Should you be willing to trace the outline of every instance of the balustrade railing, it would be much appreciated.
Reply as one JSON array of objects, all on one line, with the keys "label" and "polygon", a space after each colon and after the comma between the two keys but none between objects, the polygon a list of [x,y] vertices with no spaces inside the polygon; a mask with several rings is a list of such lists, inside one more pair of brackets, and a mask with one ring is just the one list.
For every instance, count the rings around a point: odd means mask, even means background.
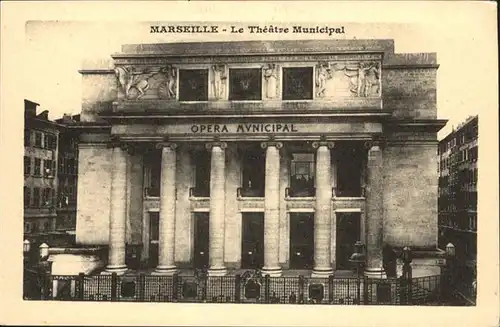
[{"label": "balustrade railing", "polygon": [[45,299],[65,301],[111,301],[134,302],[185,302],[208,303],[241,303],[355,305],[372,305],[376,304],[393,305],[409,305],[434,303],[442,298],[442,277],[438,275],[416,278],[409,280],[402,278],[372,279],[364,276],[337,278],[333,276],[326,278],[315,278],[302,276],[284,277],[272,277],[255,272],[246,272],[242,274],[217,277],[200,274],[185,276],[177,274],[170,276],[147,275],[143,274],[119,276],[115,274],[90,276],[82,274],[75,276],[67,276],[53,275],[41,285],[46,290],[38,293],[47,295]]}]

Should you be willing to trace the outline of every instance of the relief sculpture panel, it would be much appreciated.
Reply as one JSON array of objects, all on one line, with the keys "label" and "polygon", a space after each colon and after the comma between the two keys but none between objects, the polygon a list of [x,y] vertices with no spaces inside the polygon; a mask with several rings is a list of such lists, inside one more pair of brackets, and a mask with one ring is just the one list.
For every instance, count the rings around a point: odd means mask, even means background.
[{"label": "relief sculpture panel", "polygon": [[345,97],[379,97],[381,90],[381,78],[380,62],[364,61],[360,62],[321,62],[316,67],[316,79],[315,83],[316,89],[316,98],[322,98]]},{"label": "relief sculpture panel", "polygon": [[275,100],[280,98],[279,86],[280,76],[280,70],[278,64],[270,63],[265,65],[262,69],[263,83],[263,99]]},{"label": "relief sculpture panel", "polygon": [[114,70],[120,90],[119,98],[128,100],[149,99],[159,99],[175,100],[177,95],[177,68],[167,64],[166,66],[141,68],[133,66],[117,66]]}]

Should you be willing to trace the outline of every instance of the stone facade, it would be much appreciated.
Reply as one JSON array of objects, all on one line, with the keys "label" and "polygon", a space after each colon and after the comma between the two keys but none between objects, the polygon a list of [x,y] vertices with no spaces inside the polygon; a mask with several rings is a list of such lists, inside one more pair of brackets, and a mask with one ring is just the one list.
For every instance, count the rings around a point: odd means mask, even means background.
[{"label": "stone facade", "polygon": [[[123,270],[127,247],[139,246],[142,261],[158,258],[156,273],[171,273],[178,267],[191,267],[208,255],[209,274],[225,274],[228,268],[239,268],[256,259],[266,273],[279,275],[284,268],[311,268],[315,275],[329,275],[336,269],[346,269],[348,254],[357,239],[366,244],[368,271],[383,275],[382,246],[437,249],[437,173],[436,168],[437,132],[446,122],[436,119],[436,72],[438,67],[435,54],[395,54],[393,40],[337,40],[308,42],[297,41],[128,45],[108,63],[99,62],[80,71],[83,76],[83,99],[80,130],[77,241],[83,245],[110,245],[108,271]],[[252,100],[229,100],[236,96],[246,96],[242,89],[252,93]],[[193,101],[183,89],[189,87],[201,97]],[[208,229],[202,230],[200,218],[208,213]],[[247,217],[246,213],[256,213],[262,220]]]}]

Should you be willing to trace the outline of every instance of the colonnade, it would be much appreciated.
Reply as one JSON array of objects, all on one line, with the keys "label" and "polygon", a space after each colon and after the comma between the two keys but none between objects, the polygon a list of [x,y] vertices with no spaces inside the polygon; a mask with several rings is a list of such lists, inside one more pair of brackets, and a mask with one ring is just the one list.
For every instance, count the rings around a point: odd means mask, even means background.
[{"label": "colonnade", "polygon": [[[331,263],[332,199],[332,188],[331,177],[332,173],[331,152],[335,143],[321,140],[312,144],[316,151],[315,184],[316,190],[315,201],[314,260],[313,276],[329,276],[333,271]],[[383,277],[382,260],[383,206],[383,167],[382,148],[378,142],[368,142],[368,158],[366,166],[366,221],[367,275]],[[283,146],[282,142],[269,141],[261,143],[261,147],[266,150],[264,216],[264,262],[263,273],[278,277],[282,272],[279,262],[280,186],[280,150]],[[159,259],[155,274],[172,274],[177,271],[174,258],[175,240],[176,172],[176,154],[177,144],[169,142],[156,144],[162,150],[161,163],[160,214],[159,231]],[[208,142],[205,148],[211,152],[209,250],[209,275],[216,276],[226,275],[227,270],[224,264],[225,196],[225,156],[226,142]],[[105,272],[124,273],[127,269],[125,262],[126,230],[127,152],[123,144],[114,144],[112,150],[111,197],[110,211],[109,262]]]}]

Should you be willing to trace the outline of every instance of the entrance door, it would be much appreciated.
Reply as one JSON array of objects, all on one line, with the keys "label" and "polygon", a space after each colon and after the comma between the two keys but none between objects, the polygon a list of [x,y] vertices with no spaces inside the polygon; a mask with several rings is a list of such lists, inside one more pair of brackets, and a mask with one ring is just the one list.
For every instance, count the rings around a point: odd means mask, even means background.
[{"label": "entrance door", "polygon": [[199,269],[203,268],[207,268],[209,264],[209,213],[205,212],[199,212],[194,214],[194,267]]},{"label": "entrance door", "polygon": [[246,269],[257,269],[262,268],[264,260],[264,213],[258,212],[253,213],[247,212],[249,213],[242,213],[242,225],[241,268]]},{"label": "entrance door", "polygon": [[313,268],[314,260],[314,213],[290,213],[290,268],[295,269],[309,269]]},{"label": "entrance door", "polygon": [[149,213],[150,222],[149,245],[149,267],[155,267],[158,265],[159,247],[159,214],[160,213],[156,212]]},{"label": "entrance door", "polygon": [[360,240],[360,212],[345,212],[343,213],[337,213],[336,236],[336,269],[341,270],[350,270],[355,268],[349,261],[350,257],[355,251],[354,244]]}]

